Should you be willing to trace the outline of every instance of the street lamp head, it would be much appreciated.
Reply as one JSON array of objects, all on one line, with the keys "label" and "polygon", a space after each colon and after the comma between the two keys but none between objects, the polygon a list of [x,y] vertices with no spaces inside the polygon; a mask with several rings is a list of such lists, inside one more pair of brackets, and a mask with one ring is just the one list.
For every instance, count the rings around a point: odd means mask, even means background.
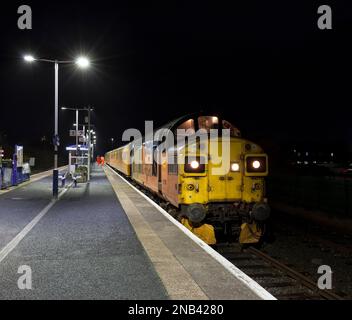
[{"label": "street lamp head", "polygon": [[31,62],[35,61],[35,58],[31,55],[26,55],[23,57],[26,62]]},{"label": "street lamp head", "polygon": [[66,110],[68,108],[64,107],[61,107],[61,110]]},{"label": "street lamp head", "polygon": [[85,68],[89,67],[90,63],[90,61],[85,57],[79,57],[78,59],[77,57],[76,64],[81,68]]}]

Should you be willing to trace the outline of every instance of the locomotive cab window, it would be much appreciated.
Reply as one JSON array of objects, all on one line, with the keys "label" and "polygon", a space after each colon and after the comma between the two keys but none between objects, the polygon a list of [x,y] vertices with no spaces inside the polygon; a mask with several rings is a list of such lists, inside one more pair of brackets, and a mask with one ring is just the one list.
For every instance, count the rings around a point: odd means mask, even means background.
[{"label": "locomotive cab window", "polygon": [[217,129],[219,124],[219,120],[218,117],[214,116],[201,116],[199,117],[198,118],[198,123],[199,129],[201,129],[205,130],[209,133],[211,129]]},{"label": "locomotive cab window", "polygon": [[195,132],[194,120],[193,119],[189,119],[177,127],[177,132],[176,130],[177,135],[182,137],[185,136],[193,135]]}]

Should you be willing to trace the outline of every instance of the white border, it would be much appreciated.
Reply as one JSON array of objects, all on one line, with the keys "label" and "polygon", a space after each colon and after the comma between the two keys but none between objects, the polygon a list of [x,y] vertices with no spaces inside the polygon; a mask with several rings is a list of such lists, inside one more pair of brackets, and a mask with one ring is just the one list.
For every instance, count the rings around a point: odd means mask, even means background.
[{"label": "white border", "polygon": [[190,238],[213,258],[218,262],[234,276],[242,282],[252,290],[256,294],[261,298],[265,300],[278,300],[255,281],[238,268],[224,257],[217,252],[203,241],[195,235],[188,229],[175,219],[171,217],[169,213],[162,208],[155,202],[135,187],[123,177],[111,168],[109,165],[104,166],[107,167],[124,181],[132,188],[149,202],[171,222],[182,231]]}]

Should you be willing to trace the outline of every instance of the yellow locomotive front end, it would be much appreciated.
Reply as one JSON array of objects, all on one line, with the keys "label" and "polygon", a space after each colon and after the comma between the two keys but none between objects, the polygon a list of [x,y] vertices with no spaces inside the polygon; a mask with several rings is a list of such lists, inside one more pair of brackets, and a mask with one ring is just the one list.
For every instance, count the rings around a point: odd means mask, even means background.
[{"label": "yellow locomotive front end", "polygon": [[[179,200],[182,216],[187,218],[182,222],[196,234],[198,229],[205,225],[212,225],[216,231],[217,237],[226,236],[236,237],[242,243],[255,243],[261,240],[265,224],[271,212],[265,197],[265,178],[268,174],[268,157],[258,145],[242,138],[237,134],[232,134],[227,137],[220,136],[214,137],[208,136],[205,148],[201,141],[186,144],[179,156],[183,159],[184,164],[179,165]],[[212,235],[201,235],[202,238],[211,239]],[[207,227],[206,232],[212,232]],[[232,133],[236,132],[233,128]]]},{"label": "yellow locomotive front end", "polygon": [[[175,217],[181,221],[184,225],[208,244],[215,244],[221,237],[225,236],[231,239],[237,238],[241,244],[256,243],[262,239],[266,222],[270,214],[270,210],[265,197],[265,178],[268,174],[268,158],[260,146],[241,137],[239,130],[227,121],[217,116],[210,116],[199,113],[184,116],[171,122],[161,129],[155,132],[153,140],[146,140],[138,147],[132,143],[118,149],[113,150],[106,155],[108,164],[131,179],[135,183],[145,190]],[[165,143],[160,137],[164,135],[170,144]]]}]

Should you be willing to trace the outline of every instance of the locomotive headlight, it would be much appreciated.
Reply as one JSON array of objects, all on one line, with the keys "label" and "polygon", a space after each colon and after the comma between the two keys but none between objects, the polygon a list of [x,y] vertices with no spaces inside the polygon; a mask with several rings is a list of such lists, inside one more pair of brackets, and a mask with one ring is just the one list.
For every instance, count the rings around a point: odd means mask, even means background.
[{"label": "locomotive headlight", "polygon": [[240,168],[238,163],[232,163],[231,166],[231,171],[234,172],[238,172]]},{"label": "locomotive headlight", "polygon": [[189,157],[187,156],[185,160],[185,164],[184,169],[185,173],[193,173],[191,174],[200,173],[204,173],[205,171],[205,162],[203,158],[201,157]]},{"label": "locomotive headlight", "polygon": [[246,167],[246,173],[252,174],[252,173],[256,175],[259,174],[261,175],[262,173],[266,175],[267,173],[267,165],[268,167],[267,160],[267,155],[263,154],[259,154],[261,155],[250,155],[246,156],[246,163],[245,161]]},{"label": "locomotive headlight", "polygon": [[194,169],[198,169],[199,167],[199,162],[197,160],[193,160],[190,164],[191,168]]},{"label": "locomotive headlight", "polygon": [[259,169],[261,165],[260,161],[256,160],[252,162],[252,165],[254,169]]}]

